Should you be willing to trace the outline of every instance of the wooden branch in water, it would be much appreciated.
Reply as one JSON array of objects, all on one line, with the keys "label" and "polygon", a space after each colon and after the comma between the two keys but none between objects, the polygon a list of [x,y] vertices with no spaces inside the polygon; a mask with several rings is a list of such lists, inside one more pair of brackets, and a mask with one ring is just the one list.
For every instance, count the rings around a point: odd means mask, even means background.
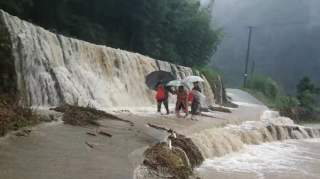
[{"label": "wooden branch in water", "polygon": [[103,131],[99,131],[99,134],[102,135],[109,137],[112,137],[112,135],[108,133]]}]

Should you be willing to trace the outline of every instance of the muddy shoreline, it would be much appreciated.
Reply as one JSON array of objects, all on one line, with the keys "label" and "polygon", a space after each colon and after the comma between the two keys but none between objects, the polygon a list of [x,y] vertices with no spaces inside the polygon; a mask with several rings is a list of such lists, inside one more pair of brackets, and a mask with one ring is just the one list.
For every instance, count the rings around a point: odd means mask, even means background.
[{"label": "muddy shoreline", "polygon": [[[163,127],[168,129],[172,129],[178,133],[187,137],[194,133],[207,129],[221,127],[231,123],[238,124],[247,120],[257,120],[261,113],[266,108],[258,107],[261,111],[255,110],[257,114],[251,115],[246,115],[246,112],[252,108],[243,106],[237,109],[233,109],[232,114],[228,113],[216,112],[211,115],[214,117],[197,117],[197,120],[185,119],[177,119],[173,113],[168,116],[157,114],[152,111],[131,112],[130,110],[124,110],[116,112],[112,111],[119,118],[133,122],[133,126],[125,122],[114,120],[101,120],[102,127],[97,128],[96,126],[78,127],[63,124],[61,121],[41,124],[31,128],[31,133],[26,137],[20,137],[10,134],[4,138],[0,138],[0,175],[5,178],[18,179],[22,176],[27,179],[58,178],[99,178],[107,176],[111,179],[116,178],[133,178],[135,170],[144,160],[144,153],[148,148],[161,142],[165,142],[169,134],[168,132],[150,127],[148,124]],[[100,135],[97,130],[110,134],[112,137]],[[88,135],[88,133],[92,133],[97,136]]]}]

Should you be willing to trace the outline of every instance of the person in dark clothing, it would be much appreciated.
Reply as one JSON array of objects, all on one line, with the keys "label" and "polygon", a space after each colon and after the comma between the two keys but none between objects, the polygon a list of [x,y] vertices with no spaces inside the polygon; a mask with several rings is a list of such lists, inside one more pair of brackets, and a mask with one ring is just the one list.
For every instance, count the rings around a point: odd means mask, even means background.
[{"label": "person in dark clothing", "polygon": [[193,90],[199,91],[201,93],[202,92],[200,87],[199,82],[194,82],[193,85],[193,87],[194,85]]},{"label": "person in dark clothing", "polygon": [[192,115],[196,115],[200,114],[201,105],[200,98],[200,94],[201,94],[198,90],[194,89],[191,92],[192,97],[191,106],[191,113]]},{"label": "person in dark clothing", "polygon": [[192,99],[191,104],[191,113],[192,115],[196,115],[200,113],[201,104],[200,99],[201,89],[198,82],[194,82],[196,83],[193,83],[194,87],[191,92]]},{"label": "person in dark clothing", "polygon": [[169,90],[162,84],[164,83],[159,83],[157,86],[156,101],[157,99],[157,110],[160,114],[161,113],[161,109],[162,103],[164,104],[167,114],[169,114],[169,108],[168,104]]},{"label": "person in dark clothing", "polygon": [[189,116],[188,115],[188,93],[184,88],[183,86],[179,86],[177,91],[174,93],[177,95],[176,110],[175,108],[176,114],[176,115],[179,119],[181,117],[180,114],[180,110],[182,109],[185,113],[185,117]]}]

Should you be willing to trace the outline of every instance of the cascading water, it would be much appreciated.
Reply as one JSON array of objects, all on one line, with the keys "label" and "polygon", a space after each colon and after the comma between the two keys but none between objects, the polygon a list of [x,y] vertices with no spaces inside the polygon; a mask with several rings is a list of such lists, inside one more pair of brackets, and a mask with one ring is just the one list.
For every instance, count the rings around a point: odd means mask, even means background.
[{"label": "cascading water", "polygon": [[243,148],[244,145],[251,144],[261,144],[266,142],[279,141],[289,139],[296,139],[315,138],[320,137],[320,130],[318,129],[310,128],[297,125],[290,119],[285,117],[281,117],[278,112],[272,111],[265,111],[261,117],[261,121],[247,121],[240,125],[228,125],[223,128],[209,129],[192,135],[191,137],[193,141],[199,148],[201,152],[205,158],[211,158],[218,157],[234,152],[238,151]]},{"label": "cascading water", "polygon": [[[195,73],[190,68],[179,66],[165,62],[155,60],[145,56],[138,54],[96,45],[55,34],[12,16],[0,10],[0,25],[6,28],[9,34],[11,41],[12,52],[16,74],[17,86],[23,104],[31,106],[56,106],[64,103],[77,104],[83,106],[89,105],[98,108],[147,106],[154,103],[154,93],[145,84],[145,76],[152,71],[159,70],[169,71],[176,74],[179,79]],[[277,112],[266,111],[259,121],[250,121],[238,126],[234,125],[229,125],[223,128],[208,129],[189,136],[205,158],[214,158],[238,151],[248,144],[260,144],[267,142],[289,139],[299,139],[320,137],[320,130],[295,125],[290,119],[281,117]],[[209,84],[206,80],[203,88],[209,104],[213,104],[213,95]]]},{"label": "cascading water", "polygon": [[[229,125],[224,128],[215,130],[209,130],[193,136],[194,141],[206,158],[205,162],[196,170],[200,178],[209,179],[213,176],[218,179],[231,178],[248,179],[246,178],[261,179],[277,178],[281,179],[285,178],[296,179],[306,178],[315,179],[319,179],[319,155],[317,150],[319,146],[320,129],[296,125],[288,118],[280,117],[278,112],[270,111],[265,111],[262,116],[260,121],[245,122],[239,126]],[[301,139],[299,140],[286,140],[288,139]]]},{"label": "cascading water", "polygon": [[[22,103],[31,106],[55,106],[65,103],[74,104],[76,103],[82,106],[88,105],[99,108],[122,107],[137,107],[148,106],[154,103],[154,93],[145,84],[145,76],[153,71],[162,70],[171,72],[180,78],[194,74],[191,68],[184,67],[153,59],[139,54],[97,45],[55,34],[12,16],[0,10],[0,25],[6,27],[11,40],[12,51],[17,79],[17,87],[22,99]],[[206,80],[204,87],[204,91],[207,97],[208,103],[213,104],[213,95],[210,86]]]}]

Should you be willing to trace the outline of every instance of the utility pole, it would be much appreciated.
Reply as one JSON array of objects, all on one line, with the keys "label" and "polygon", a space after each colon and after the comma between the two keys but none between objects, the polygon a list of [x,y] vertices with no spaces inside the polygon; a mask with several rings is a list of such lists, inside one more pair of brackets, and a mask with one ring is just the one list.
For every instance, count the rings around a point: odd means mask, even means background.
[{"label": "utility pole", "polygon": [[243,86],[245,87],[247,86],[248,72],[248,67],[250,55],[251,39],[253,26],[248,26],[248,43],[246,55],[245,68],[244,75],[244,79]]},{"label": "utility pole", "polygon": [[253,75],[255,71],[255,61],[254,59],[252,63],[250,75],[253,76]]}]

